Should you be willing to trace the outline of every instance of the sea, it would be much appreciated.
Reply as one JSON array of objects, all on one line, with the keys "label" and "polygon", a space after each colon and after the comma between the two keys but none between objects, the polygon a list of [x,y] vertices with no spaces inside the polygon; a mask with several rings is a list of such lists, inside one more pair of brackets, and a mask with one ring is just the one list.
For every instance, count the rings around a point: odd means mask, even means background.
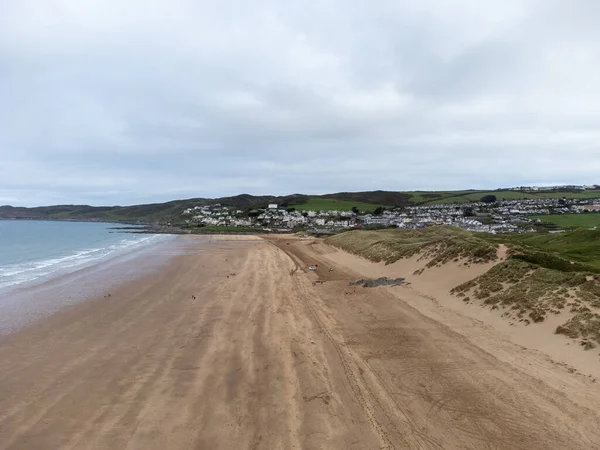
[{"label": "sea", "polygon": [[38,317],[57,311],[62,307],[100,295],[116,283],[131,279],[144,271],[157,267],[173,255],[173,235],[131,233],[117,228],[123,225],[91,222],[0,220],[0,335]]},{"label": "sea", "polygon": [[160,235],[125,233],[117,229],[119,225],[90,222],[0,220],[0,290],[25,283],[44,280],[53,275],[62,274],[148,244],[161,239]]}]

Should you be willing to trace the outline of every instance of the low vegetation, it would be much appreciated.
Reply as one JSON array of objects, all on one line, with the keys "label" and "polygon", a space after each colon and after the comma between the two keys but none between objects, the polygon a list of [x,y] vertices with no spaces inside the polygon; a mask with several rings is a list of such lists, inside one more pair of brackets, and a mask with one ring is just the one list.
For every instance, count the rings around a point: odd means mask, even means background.
[{"label": "low vegetation", "polygon": [[452,292],[460,297],[467,297],[481,300],[485,305],[489,305],[497,309],[501,306],[504,310],[504,315],[526,323],[543,321],[549,313],[559,314],[566,306],[571,306],[574,311],[585,307],[588,302],[583,299],[581,292],[585,291],[589,293],[585,297],[600,304],[600,293],[596,293],[590,286],[595,285],[596,281],[588,281],[589,274],[578,272],[564,272],[559,270],[542,267],[538,265],[510,257],[509,259],[495,266],[484,274],[453,289]]},{"label": "low vegetation", "polygon": [[502,243],[508,247],[507,256],[484,274],[454,288],[451,293],[468,303],[476,302],[501,312],[504,317],[514,322],[520,322],[526,325],[544,321],[550,314],[564,314],[565,322],[556,329],[556,333],[579,339],[586,349],[593,348],[600,340],[600,231],[582,229],[560,234],[537,233],[494,236],[471,232],[449,227],[432,227],[416,230],[389,230],[371,231],[357,230],[343,233],[327,238],[327,243],[376,262],[390,263],[418,254],[423,259],[425,268],[437,266],[450,262],[482,263],[497,260],[497,247]]},{"label": "low vegetation", "polygon": [[[587,265],[600,269],[600,230],[578,229],[570,232],[553,234],[545,233],[508,234],[485,237],[492,242],[503,243],[516,248],[520,248],[528,252],[531,257],[536,257],[534,253],[540,251],[550,255],[553,255],[569,262],[571,270],[575,268],[577,263],[584,264],[586,267],[577,268],[577,270],[588,270]],[[530,261],[539,263],[541,261]],[[569,266],[567,269],[560,270],[569,270]]]},{"label": "low vegetation", "polygon": [[350,211],[355,208],[362,212],[372,212],[382,205],[348,200],[342,200],[316,197],[308,198],[305,202],[298,204],[291,204],[289,205],[299,211],[305,210],[322,211],[336,210],[339,211]]},{"label": "low vegetation", "polygon": [[580,312],[570,318],[567,322],[556,329],[556,334],[562,334],[572,338],[584,338],[581,342],[585,349],[588,350],[596,347],[596,343],[600,343],[600,314],[587,311],[583,312]]},{"label": "low vegetation", "polygon": [[564,228],[595,227],[600,225],[600,213],[584,213],[580,214],[559,214],[532,216],[540,220],[545,224],[550,224],[556,227]]},{"label": "low vegetation", "polygon": [[588,349],[595,345],[592,341],[600,343],[600,269],[598,247],[600,243],[600,232],[589,230],[577,230],[572,232],[555,235],[542,234],[514,236],[505,236],[504,241],[511,246],[508,259],[477,278],[454,288],[452,293],[468,302],[477,300],[496,309],[502,308],[503,316],[526,324],[544,321],[549,314],[564,314],[568,317],[565,323],[556,329],[556,334],[563,334],[573,338],[582,338],[582,345]]},{"label": "low vegetation", "polygon": [[454,227],[433,227],[417,230],[390,229],[373,231],[354,230],[329,237],[326,242],[349,252],[369,259],[376,262],[384,261],[389,264],[401,259],[422,253],[430,259],[426,266],[431,267],[459,258],[464,258],[469,261],[479,263],[496,260],[497,256],[497,244],[491,243],[472,233]]}]

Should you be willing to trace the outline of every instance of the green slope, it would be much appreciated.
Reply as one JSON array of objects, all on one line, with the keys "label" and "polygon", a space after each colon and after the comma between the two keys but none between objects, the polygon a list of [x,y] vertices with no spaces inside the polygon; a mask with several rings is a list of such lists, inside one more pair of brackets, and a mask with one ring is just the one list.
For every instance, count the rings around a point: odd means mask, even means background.
[{"label": "green slope", "polygon": [[364,212],[371,212],[381,205],[350,200],[341,200],[330,198],[324,198],[314,197],[308,199],[303,203],[292,206],[298,210],[312,210],[317,211],[326,210],[350,211],[354,207],[355,207]]},{"label": "green slope", "polygon": [[565,191],[535,193],[501,190],[495,191],[473,190],[451,191],[415,191],[399,192],[378,190],[361,192],[344,192],[322,195],[310,195],[296,194],[285,196],[255,196],[247,194],[216,199],[196,198],[160,203],[126,206],[111,206],[93,207],[85,205],[61,205],[32,208],[26,208],[7,206],[0,206],[0,218],[41,219],[86,220],[97,220],[127,222],[141,222],[150,223],[176,221],[180,220],[182,211],[190,207],[218,203],[244,210],[251,209],[264,208],[270,203],[276,203],[285,207],[295,207],[299,209],[327,209],[348,210],[355,206],[364,211],[371,211],[380,205],[388,207],[400,207],[410,205],[425,205],[449,203],[461,203],[477,201],[484,195],[491,194],[501,199],[552,198],[600,198],[600,190],[579,192]]},{"label": "green slope", "polygon": [[543,222],[552,224],[562,228],[587,227],[594,227],[600,225],[600,213],[583,213],[581,214],[565,214],[543,215],[533,216],[531,217],[539,219]]},{"label": "green slope", "polygon": [[[496,196],[498,200],[521,200],[525,199],[558,198],[581,199],[600,198],[600,191],[583,191],[579,192],[569,191],[543,192],[528,192],[503,190],[497,191],[473,191],[451,192],[441,192],[439,196],[434,199],[425,199],[422,203],[428,205],[437,204],[460,203],[476,202],[486,195],[492,195]],[[423,198],[421,194],[411,197],[411,201],[418,202]]]}]

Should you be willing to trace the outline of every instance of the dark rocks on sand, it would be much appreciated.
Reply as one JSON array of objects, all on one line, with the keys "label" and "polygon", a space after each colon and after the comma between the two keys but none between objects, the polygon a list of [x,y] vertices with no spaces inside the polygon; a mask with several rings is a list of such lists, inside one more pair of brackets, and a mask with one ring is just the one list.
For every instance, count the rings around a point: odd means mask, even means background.
[{"label": "dark rocks on sand", "polygon": [[393,279],[386,277],[381,277],[374,280],[359,280],[355,282],[350,282],[349,285],[352,286],[362,285],[364,287],[391,286],[395,286],[400,285],[404,283],[405,278],[399,278]]}]

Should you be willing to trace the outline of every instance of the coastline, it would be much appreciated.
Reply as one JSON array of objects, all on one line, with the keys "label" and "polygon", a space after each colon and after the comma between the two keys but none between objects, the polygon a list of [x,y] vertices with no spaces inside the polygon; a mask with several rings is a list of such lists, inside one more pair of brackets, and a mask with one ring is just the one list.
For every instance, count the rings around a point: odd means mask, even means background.
[{"label": "coastline", "polygon": [[[403,300],[405,287],[364,289],[347,285],[381,267],[366,269],[352,260],[334,261],[323,247],[308,240],[280,237],[229,236],[177,236],[178,251],[166,254],[166,263],[112,288],[110,298],[98,294],[0,338],[0,450],[52,448],[137,449],[173,450],[183,448],[213,449],[328,448],[350,449],[393,448],[423,448],[590,449],[600,442],[598,404],[600,400],[600,384],[557,366],[514,345],[502,341],[493,349],[495,331],[489,330],[489,343],[463,333],[463,329],[422,312],[417,299]],[[318,262],[316,272],[306,267]]]},{"label": "coastline", "polygon": [[177,243],[177,239],[174,235],[172,239],[159,239],[153,242],[144,242],[134,243],[132,248],[118,249],[115,253],[69,268],[59,270],[19,284],[5,287],[0,290],[0,335],[11,333],[26,325],[55,313],[66,307],[98,297],[107,295],[111,290],[120,285],[134,280],[167,264],[170,257],[184,251]]}]

